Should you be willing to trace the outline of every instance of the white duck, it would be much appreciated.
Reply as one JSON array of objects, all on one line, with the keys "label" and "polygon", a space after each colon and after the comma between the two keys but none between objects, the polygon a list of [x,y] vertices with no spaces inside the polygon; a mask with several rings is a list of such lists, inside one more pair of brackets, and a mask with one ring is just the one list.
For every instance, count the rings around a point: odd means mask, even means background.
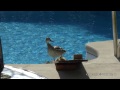
[{"label": "white duck", "polygon": [[55,61],[55,58],[59,57],[63,57],[62,56],[66,51],[60,47],[58,46],[53,46],[48,42],[53,42],[50,38],[46,38],[46,41],[48,49],[48,54],[52,57],[53,57]]}]

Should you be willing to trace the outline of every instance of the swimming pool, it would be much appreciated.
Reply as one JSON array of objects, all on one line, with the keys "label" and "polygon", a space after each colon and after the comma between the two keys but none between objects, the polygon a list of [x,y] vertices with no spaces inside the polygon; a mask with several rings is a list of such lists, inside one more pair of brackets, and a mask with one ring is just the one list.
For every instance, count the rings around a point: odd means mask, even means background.
[{"label": "swimming pool", "polygon": [[85,49],[85,45],[86,43],[99,41],[110,40],[112,39],[112,29],[111,12],[107,11],[102,12],[102,11],[96,12],[98,11],[91,11],[93,12],[87,11],[5,11],[0,11],[0,35],[2,39],[3,52],[4,62],[7,64],[33,64],[46,63],[47,61],[51,61],[52,59],[47,53],[47,46],[45,41],[46,37],[50,37],[54,42],[51,44],[54,45],[60,46],[66,50],[66,52],[63,56],[67,59],[73,59],[73,55],[82,53],[85,59],[86,52]]}]

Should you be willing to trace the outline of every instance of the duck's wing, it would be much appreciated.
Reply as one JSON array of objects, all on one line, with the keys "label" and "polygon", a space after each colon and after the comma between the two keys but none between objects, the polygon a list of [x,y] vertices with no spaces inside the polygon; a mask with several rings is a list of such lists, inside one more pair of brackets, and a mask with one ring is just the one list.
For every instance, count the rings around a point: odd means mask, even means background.
[{"label": "duck's wing", "polygon": [[58,46],[54,46],[55,51],[56,50],[60,50],[66,52],[64,49]]},{"label": "duck's wing", "polygon": [[58,49],[59,50],[64,49],[58,46],[54,46],[54,49]]},{"label": "duck's wing", "polygon": [[60,49],[62,47],[56,46],[54,46],[54,49]]}]

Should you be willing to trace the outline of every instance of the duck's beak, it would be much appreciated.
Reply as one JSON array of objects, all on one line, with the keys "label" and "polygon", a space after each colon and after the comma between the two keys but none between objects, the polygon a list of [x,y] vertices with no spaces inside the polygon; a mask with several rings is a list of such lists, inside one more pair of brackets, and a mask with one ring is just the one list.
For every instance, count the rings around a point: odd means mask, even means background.
[{"label": "duck's beak", "polygon": [[53,41],[50,39],[51,42],[55,42]]}]

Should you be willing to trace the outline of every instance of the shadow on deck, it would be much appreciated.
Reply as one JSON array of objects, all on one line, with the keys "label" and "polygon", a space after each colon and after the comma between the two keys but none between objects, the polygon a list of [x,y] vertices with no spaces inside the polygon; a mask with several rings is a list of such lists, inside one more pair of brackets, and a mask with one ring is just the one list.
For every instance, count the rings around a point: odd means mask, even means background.
[{"label": "shadow on deck", "polygon": [[82,63],[81,64],[79,68],[79,69],[71,71],[57,71],[59,75],[60,79],[90,79]]}]

